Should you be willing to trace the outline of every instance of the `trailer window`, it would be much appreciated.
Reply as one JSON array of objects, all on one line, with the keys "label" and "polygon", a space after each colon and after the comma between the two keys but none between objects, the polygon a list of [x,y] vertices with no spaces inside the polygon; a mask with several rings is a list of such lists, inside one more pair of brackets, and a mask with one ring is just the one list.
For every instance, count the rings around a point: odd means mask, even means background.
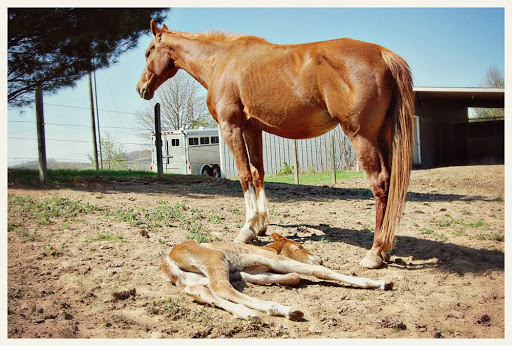
[{"label": "trailer window", "polygon": [[189,138],[189,145],[198,145],[199,143],[199,142],[198,138]]},{"label": "trailer window", "polygon": [[171,145],[174,146],[179,146],[179,139],[172,139]]},{"label": "trailer window", "polygon": [[203,144],[209,144],[209,137],[201,137],[200,139],[200,143]]},{"label": "trailer window", "polygon": [[219,137],[217,136],[212,136],[211,139],[211,143],[214,144],[218,144],[219,142]]}]

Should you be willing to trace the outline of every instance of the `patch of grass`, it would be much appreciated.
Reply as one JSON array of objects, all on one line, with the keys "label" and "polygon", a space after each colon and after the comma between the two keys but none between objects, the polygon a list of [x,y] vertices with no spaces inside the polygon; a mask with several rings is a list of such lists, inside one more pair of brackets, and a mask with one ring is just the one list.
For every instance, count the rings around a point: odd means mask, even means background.
[{"label": "patch of grass", "polygon": [[481,219],[476,222],[472,223],[465,223],[464,225],[472,228],[481,229],[488,229],[490,228],[489,224],[486,223]]},{"label": "patch of grass", "polygon": [[505,241],[505,237],[504,234],[500,234],[494,233],[492,234],[481,234],[476,237],[477,240],[490,240],[494,241],[503,242]]},{"label": "patch of grass", "polygon": [[330,243],[330,240],[326,238],[322,237],[319,241],[321,243]]},{"label": "patch of grass", "polygon": [[124,242],[128,242],[130,241],[124,240],[122,236],[119,236],[113,235],[109,233],[98,232],[97,234],[97,238],[96,239],[100,241],[105,241]]},{"label": "patch of grass", "polygon": [[363,225],[363,231],[366,232],[370,232],[368,233],[374,232],[374,230],[373,226],[369,225]]},{"label": "patch of grass", "polygon": [[64,218],[67,223],[71,219],[79,215],[96,211],[97,207],[88,203],[83,203],[65,198],[56,197],[40,200],[36,200],[29,197],[24,197],[17,196],[9,199],[9,212],[25,216],[33,220],[40,225],[48,225],[53,223],[53,218]]},{"label": "patch of grass", "polygon": [[459,230],[452,232],[453,235],[457,237],[460,237],[467,236],[467,233],[462,230]]},{"label": "patch of grass", "polygon": [[36,230],[33,232],[31,232],[24,228],[21,228],[16,231],[16,234],[22,238],[23,238],[23,241],[35,241],[39,239],[39,235]]},{"label": "patch of grass", "polygon": [[435,223],[436,226],[441,227],[448,227],[452,225],[453,223],[453,219],[448,220],[444,219],[446,220],[440,220]]},{"label": "patch of grass", "polygon": [[269,213],[271,216],[276,216],[276,217],[281,215],[281,213],[273,209],[271,209],[270,208]]},{"label": "patch of grass", "polygon": [[220,224],[222,222],[220,217],[217,215],[212,215],[207,217],[207,221],[214,224]]},{"label": "patch of grass", "polygon": [[363,295],[358,298],[360,301],[366,301],[368,298],[365,296]]}]

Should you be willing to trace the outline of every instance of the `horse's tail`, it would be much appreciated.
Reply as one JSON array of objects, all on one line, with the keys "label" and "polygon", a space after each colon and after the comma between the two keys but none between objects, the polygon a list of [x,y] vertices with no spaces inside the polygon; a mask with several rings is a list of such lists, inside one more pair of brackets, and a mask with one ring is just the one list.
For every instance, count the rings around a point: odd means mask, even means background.
[{"label": "horse's tail", "polygon": [[412,78],[409,66],[402,58],[390,50],[384,49],[381,54],[389,69],[393,78],[393,89],[391,102],[388,110],[386,132],[385,136],[388,148],[388,162],[391,172],[387,204],[378,241],[383,246],[382,253],[389,253],[395,245],[395,230],[398,226],[405,203],[412,164],[413,142],[413,126],[414,98]]},{"label": "horse's tail", "polygon": [[161,271],[163,275],[167,278],[174,284],[179,287],[184,286],[182,285],[185,281],[185,280],[183,272],[169,256],[165,256],[165,257],[161,265]]}]

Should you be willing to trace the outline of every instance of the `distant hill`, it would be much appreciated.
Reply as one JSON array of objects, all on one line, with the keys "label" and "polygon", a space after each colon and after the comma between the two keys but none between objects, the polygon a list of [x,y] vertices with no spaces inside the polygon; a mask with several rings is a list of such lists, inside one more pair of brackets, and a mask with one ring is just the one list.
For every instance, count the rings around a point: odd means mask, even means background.
[{"label": "distant hill", "polygon": [[[151,162],[151,150],[140,150],[138,151],[134,151],[126,154],[128,160],[127,164],[129,169],[136,170],[150,170]],[[48,169],[56,170],[59,169],[72,169],[79,170],[94,169],[94,165],[89,162],[66,162],[60,161],[53,159],[47,159],[47,165]],[[24,169],[39,170],[39,161],[29,161],[24,163],[9,167],[9,168],[20,169]]]}]

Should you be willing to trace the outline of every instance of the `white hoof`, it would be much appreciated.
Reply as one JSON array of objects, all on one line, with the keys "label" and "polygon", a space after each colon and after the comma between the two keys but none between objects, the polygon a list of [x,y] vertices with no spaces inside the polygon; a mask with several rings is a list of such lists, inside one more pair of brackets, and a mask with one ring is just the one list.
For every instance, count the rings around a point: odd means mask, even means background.
[{"label": "white hoof", "polygon": [[381,256],[379,256],[375,250],[371,249],[361,261],[360,264],[362,266],[369,269],[375,269],[379,267],[380,267],[383,262],[383,260]]},{"label": "white hoof", "polygon": [[248,229],[244,227],[245,228],[242,228],[239,234],[233,241],[233,242],[237,243],[241,243],[241,244],[245,243],[249,243],[255,239],[256,237],[255,233],[250,229]]}]

